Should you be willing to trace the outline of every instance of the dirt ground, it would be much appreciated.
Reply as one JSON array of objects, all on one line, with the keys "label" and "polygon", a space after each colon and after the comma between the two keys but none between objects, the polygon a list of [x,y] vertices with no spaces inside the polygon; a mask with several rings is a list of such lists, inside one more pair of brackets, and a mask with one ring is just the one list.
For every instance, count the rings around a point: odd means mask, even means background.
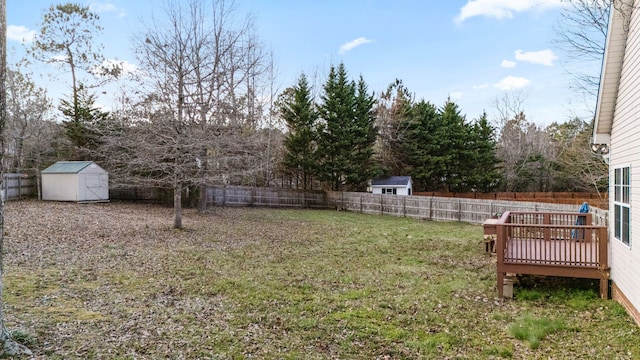
[{"label": "dirt ground", "polygon": [[[184,209],[184,230],[173,230],[173,208],[147,204],[107,203],[86,204],[27,201],[13,201],[6,204],[4,246],[5,286],[4,293],[7,328],[25,333],[36,358],[86,358],[139,357],[147,351],[152,351],[149,357],[186,353],[175,349],[188,340],[167,336],[182,325],[166,321],[174,316],[199,316],[216,308],[215,299],[194,301],[181,298],[179,282],[169,277],[184,253],[192,249],[215,249],[223,251],[240,247],[257,238],[269,238],[268,229],[259,237],[249,231],[240,232],[237,228],[251,229],[257,227],[242,223],[241,209],[219,209],[213,214],[200,215],[193,209]],[[215,235],[211,230],[215,222]]]}]

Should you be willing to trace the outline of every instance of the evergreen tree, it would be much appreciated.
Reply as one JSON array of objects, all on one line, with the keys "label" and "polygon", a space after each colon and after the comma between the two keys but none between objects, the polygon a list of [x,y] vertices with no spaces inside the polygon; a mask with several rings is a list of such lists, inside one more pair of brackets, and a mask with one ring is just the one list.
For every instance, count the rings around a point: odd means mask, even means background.
[{"label": "evergreen tree", "polygon": [[373,95],[368,94],[365,82],[361,78],[357,86],[355,82],[348,80],[344,63],[336,67],[332,67],[324,87],[322,98],[323,102],[319,109],[322,122],[318,128],[319,132],[318,165],[318,179],[327,182],[332,190],[363,190],[369,177],[375,172],[372,159],[374,142],[377,134],[372,109],[374,104]]},{"label": "evergreen tree", "polygon": [[353,142],[352,143],[350,160],[351,164],[349,173],[347,171],[346,182],[353,188],[364,190],[369,180],[379,174],[377,165],[374,160],[374,146],[377,136],[378,131],[375,125],[375,114],[373,110],[375,102],[373,94],[368,94],[368,88],[363,78],[361,76],[356,86],[354,114],[351,126],[352,136]]},{"label": "evergreen tree", "polygon": [[469,184],[473,190],[480,192],[491,192],[498,186],[501,175],[498,169],[499,161],[496,154],[496,149],[495,128],[491,126],[487,118],[487,114],[483,113],[472,126],[471,131],[471,149],[473,152],[473,160],[470,166],[471,171],[470,173]]},{"label": "evergreen tree", "polygon": [[436,106],[423,100],[421,100],[412,106],[403,125],[405,136],[403,143],[403,148],[406,160],[408,174],[412,176],[414,186],[417,191],[425,191],[440,190],[443,184],[443,178],[445,174],[446,166],[445,160],[441,154],[439,134],[438,134],[441,118],[437,110]]},{"label": "evergreen tree", "polygon": [[63,125],[67,136],[76,147],[77,153],[74,157],[78,160],[86,160],[88,155],[87,152],[96,149],[100,142],[99,136],[101,128],[104,124],[109,114],[102,111],[95,106],[95,96],[89,93],[85,87],[80,86],[77,91],[76,96],[69,100],[62,99],[59,109],[68,120],[63,120]]},{"label": "evergreen tree", "polygon": [[301,179],[303,189],[311,188],[311,183],[312,177],[315,167],[315,151],[316,139],[315,126],[317,119],[317,112],[311,95],[311,91],[305,74],[301,74],[296,85],[286,90],[280,97],[278,104],[278,109],[281,116],[287,124],[288,132],[285,136],[284,143],[285,151],[282,162],[283,166],[287,169],[289,173],[295,176],[297,185]]},{"label": "evergreen tree", "polygon": [[449,99],[441,109],[428,102],[422,100],[410,107],[409,115],[403,124],[404,130],[403,148],[406,160],[408,174],[412,176],[417,191],[452,191],[456,192],[487,191],[497,186],[499,177],[496,168],[497,161],[495,153],[494,129],[489,125],[485,115],[474,124],[467,123],[465,118],[460,112],[458,105]]},{"label": "evergreen tree", "polygon": [[460,112],[458,105],[448,99],[444,106],[440,112],[441,122],[436,132],[438,135],[437,139],[440,142],[438,154],[442,157],[444,165],[443,184],[448,191],[461,192],[466,192],[471,190],[469,179],[472,172],[474,161],[473,151],[471,148],[471,130],[464,117]]}]

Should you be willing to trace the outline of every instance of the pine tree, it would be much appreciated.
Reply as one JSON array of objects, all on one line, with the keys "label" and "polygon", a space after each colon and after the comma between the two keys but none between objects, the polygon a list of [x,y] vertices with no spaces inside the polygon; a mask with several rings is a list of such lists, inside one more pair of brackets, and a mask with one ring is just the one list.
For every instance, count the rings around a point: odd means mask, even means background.
[{"label": "pine tree", "polygon": [[499,169],[499,160],[496,154],[496,147],[495,128],[490,125],[485,111],[475,122],[472,127],[471,131],[473,158],[471,165],[471,170],[469,183],[473,190],[480,192],[490,192],[494,190],[498,187],[501,176]]},{"label": "pine tree", "polygon": [[471,148],[472,144],[470,126],[467,125],[465,117],[461,114],[458,105],[448,99],[444,106],[440,111],[441,125],[437,130],[440,150],[440,155],[445,166],[443,177],[444,185],[448,191],[461,192],[466,192],[471,190],[469,179],[474,162],[473,152]]},{"label": "pine tree", "polygon": [[99,135],[101,126],[103,126],[109,114],[100,110],[95,104],[96,99],[95,95],[89,94],[87,89],[81,84],[77,90],[76,96],[69,100],[62,99],[60,103],[59,109],[68,120],[63,120],[63,125],[67,136],[76,147],[78,152],[74,157],[78,160],[87,160],[87,151],[94,150],[100,143]]},{"label": "pine tree", "polygon": [[375,116],[373,109],[375,102],[373,94],[368,94],[368,88],[363,78],[361,76],[356,86],[355,111],[352,127],[353,137],[352,150],[350,171],[347,173],[346,182],[354,189],[364,190],[369,180],[378,175],[378,167],[374,160],[374,146],[378,131],[375,125]]},{"label": "pine tree", "polygon": [[374,103],[373,96],[367,93],[367,87],[361,78],[358,84],[348,80],[347,73],[343,63],[336,67],[332,67],[323,89],[322,103],[319,107],[322,122],[319,124],[318,173],[318,178],[327,183],[332,190],[363,190],[366,182],[374,171],[372,158],[373,152],[373,146],[377,132],[374,124],[375,118],[372,111]]},{"label": "pine tree", "polygon": [[423,100],[421,100],[412,106],[403,125],[405,129],[405,139],[403,143],[403,151],[406,157],[407,168],[408,174],[412,176],[416,191],[427,191],[440,190],[442,186],[442,180],[445,173],[446,165],[445,160],[441,154],[439,134],[438,134],[441,118],[437,110],[436,106]]},{"label": "pine tree", "polygon": [[315,167],[315,156],[316,136],[315,127],[317,119],[317,112],[311,94],[311,90],[305,75],[301,74],[296,85],[288,89],[281,95],[281,99],[278,103],[278,108],[282,117],[287,124],[288,132],[285,137],[284,142],[285,151],[282,163],[289,173],[295,176],[296,180],[302,180],[302,188],[305,189],[311,188],[311,182]]}]

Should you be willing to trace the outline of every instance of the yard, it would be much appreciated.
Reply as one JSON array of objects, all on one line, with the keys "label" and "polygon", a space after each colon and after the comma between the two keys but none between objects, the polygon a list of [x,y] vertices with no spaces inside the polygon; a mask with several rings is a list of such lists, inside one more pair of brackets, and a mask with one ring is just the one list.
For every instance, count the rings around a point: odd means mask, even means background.
[{"label": "yard", "polygon": [[185,230],[171,230],[172,209],[153,205],[112,203],[87,204],[17,201],[7,203],[5,223],[5,309],[8,328],[34,351],[35,358],[60,359],[80,358],[195,359],[218,358],[301,359],[380,359],[417,358],[552,359],[640,358],[639,329],[617,303],[597,299],[597,282],[574,282],[559,288],[555,282],[525,281],[515,287],[516,300],[497,299],[495,258],[483,253],[481,226],[462,223],[434,222],[332,211],[240,208],[220,208],[205,216],[188,209],[184,215]]}]

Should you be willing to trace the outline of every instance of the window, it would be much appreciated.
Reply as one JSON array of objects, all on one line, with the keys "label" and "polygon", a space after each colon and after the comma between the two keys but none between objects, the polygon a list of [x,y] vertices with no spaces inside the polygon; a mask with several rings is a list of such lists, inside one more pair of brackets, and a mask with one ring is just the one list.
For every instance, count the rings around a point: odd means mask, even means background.
[{"label": "window", "polygon": [[395,188],[383,188],[382,190],[382,194],[397,194],[397,189]]},{"label": "window", "polygon": [[614,169],[614,237],[630,247],[630,168],[629,166]]}]

